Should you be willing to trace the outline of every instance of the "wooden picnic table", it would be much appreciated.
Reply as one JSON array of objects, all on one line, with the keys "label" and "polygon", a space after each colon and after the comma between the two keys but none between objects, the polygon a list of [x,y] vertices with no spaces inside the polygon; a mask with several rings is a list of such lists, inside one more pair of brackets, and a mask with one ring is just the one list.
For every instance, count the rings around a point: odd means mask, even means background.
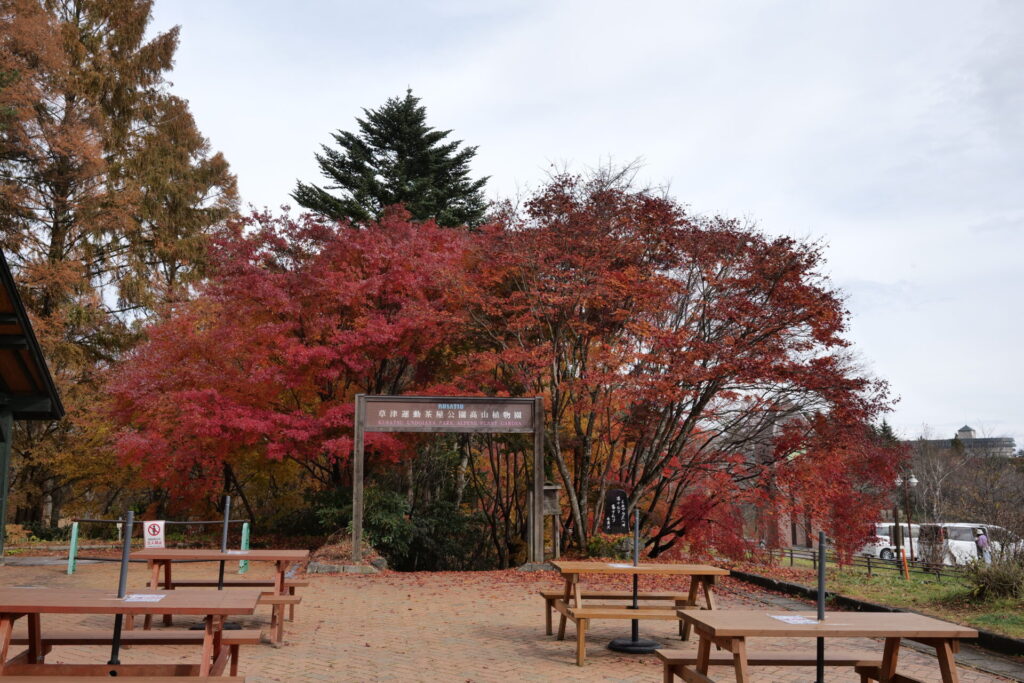
[{"label": "wooden picnic table", "polygon": [[[558,639],[563,641],[567,619],[573,621],[577,630],[577,664],[582,665],[585,658],[585,636],[590,619],[647,619],[678,620],[677,609],[697,609],[699,596],[703,594],[706,610],[716,609],[713,587],[717,576],[729,576],[729,570],[704,564],[680,564],[648,563],[634,566],[630,563],[581,561],[552,561],[564,580],[564,588],[561,598],[549,602],[560,614]],[[608,592],[584,590],[579,577],[586,574],[604,575],[671,576],[690,577],[689,587],[685,599],[674,600],[672,605],[660,606],[645,606],[635,610],[627,604],[591,604],[588,600],[623,600],[624,592]],[[680,637],[685,640],[689,637],[689,627],[680,622]],[[663,595],[639,593],[639,600],[658,599]],[[589,604],[583,604],[586,596]]]},{"label": "wooden picnic table", "polygon": [[[166,590],[173,590],[175,587],[172,576],[172,562],[203,560],[216,561],[256,561],[275,562],[276,570],[272,588],[274,598],[264,601],[272,605],[272,641],[276,644],[280,644],[283,638],[284,608],[291,597],[286,586],[286,572],[292,563],[307,561],[309,554],[309,550],[232,550],[222,551],[218,549],[149,549],[131,553],[131,559],[146,560],[151,574],[149,585],[153,587],[159,586]],[[164,614],[164,623],[169,626],[172,622],[172,614]],[[148,629],[151,625],[152,615],[147,615],[144,628]],[[164,581],[159,580],[162,572]]]},{"label": "wooden picnic table", "polygon": [[[943,683],[954,683],[959,680],[953,654],[959,650],[959,639],[978,637],[976,630],[914,613],[894,612],[828,612],[824,621],[817,622],[817,612],[802,612],[727,610],[708,612],[692,612],[679,610],[679,616],[694,627],[700,637],[694,670],[684,665],[671,671],[666,663],[665,680],[671,681],[673,675],[679,675],[687,682],[707,683],[712,680],[707,676],[712,644],[732,652],[732,664],[737,682],[750,681],[748,659],[755,659],[747,651],[746,642],[748,638],[760,637],[789,638],[851,638],[856,637],[885,638],[881,664],[865,663],[854,665],[862,680],[876,680],[884,682],[894,680],[911,681],[916,680],[896,672],[901,639],[908,639],[935,648]],[[791,649],[782,652],[761,654],[756,657],[758,665],[794,665],[797,658]],[[804,661],[815,661],[808,653]]]},{"label": "wooden picnic table", "polygon": [[[224,619],[227,615],[249,615],[255,611],[260,596],[257,590],[215,592],[198,590],[165,591],[149,590],[144,595],[160,597],[151,601],[133,601],[131,592],[125,599],[118,598],[114,592],[97,590],[29,588],[0,588],[0,675],[108,676],[114,671],[123,676],[197,676],[221,675],[228,660],[230,650],[221,643]],[[41,623],[41,614],[99,614],[150,615],[156,613],[204,616],[205,622],[200,663],[196,664],[46,664],[44,660],[51,647],[45,640]],[[14,622],[21,617],[27,617],[28,645],[26,650],[9,658]]]}]

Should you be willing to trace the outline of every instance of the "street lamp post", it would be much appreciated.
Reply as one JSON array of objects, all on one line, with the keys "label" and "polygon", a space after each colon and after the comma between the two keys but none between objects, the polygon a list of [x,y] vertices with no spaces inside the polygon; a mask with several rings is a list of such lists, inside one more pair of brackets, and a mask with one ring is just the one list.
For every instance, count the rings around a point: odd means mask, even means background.
[{"label": "street lamp post", "polygon": [[[909,548],[911,560],[915,560],[914,549],[912,539],[912,532],[911,525],[912,523],[909,490],[917,486],[919,480],[912,473],[905,479],[898,475],[895,483],[898,488],[902,488],[904,495],[904,502],[907,525],[907,541]],[[896,517],[897,530],[899,530],[898,514]],[[897,538],[901,537],[902,533],[898,531]]]}]

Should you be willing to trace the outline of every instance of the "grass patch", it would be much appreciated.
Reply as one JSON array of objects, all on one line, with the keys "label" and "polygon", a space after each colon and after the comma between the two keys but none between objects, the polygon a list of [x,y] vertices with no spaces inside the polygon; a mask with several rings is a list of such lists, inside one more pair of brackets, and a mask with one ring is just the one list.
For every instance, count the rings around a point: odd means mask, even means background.
[{"label": "grass patch", "polygon": [[1024,612],[1021,605],[1011,605],[1003,609],[997,609],[972,617],[971,624],[977,627],[998,632],[1003,632],[1016,637],[1024,637]]},{"label": "grass patch", "polygon": [[[972,596],[969,584],[959,577],[944,573],[940,579],[932,575],[911,572],[909,581],[902,574],[888,569],[876,570],[869,577],[864,567],[845,567],[838,569],[830,565],[827,571],[826,583],[828,591],[857,599],[893,607],[910,609],[945,620],[1018,638],[1024,638],[1024,600],[1005,598],[982,600]],[[774,566],[757,565],[748,567],[754,572],[811,587],[816,585],[817,577],[809,562],[803,567],[798,559],[791,568],[788,563]]]}]

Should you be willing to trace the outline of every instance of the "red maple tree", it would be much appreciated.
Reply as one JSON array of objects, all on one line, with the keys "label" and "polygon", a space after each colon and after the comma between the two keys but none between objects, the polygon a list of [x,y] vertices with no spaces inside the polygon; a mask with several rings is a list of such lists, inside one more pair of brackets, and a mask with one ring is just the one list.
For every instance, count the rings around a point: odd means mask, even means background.
[{"label": "red maple tree", "polygon": [[[181,485],[180,495],[194,497],[220,486],[224,465],[253,452],[271,460],[292,459],[323,485],[336,487],[348,480],[346,466],[351,454],[352,397],[357,393],[400,393],[437,386],[452,346],[458,343],[460,312],[451,305],[465,248],[466,234],[422,223],[412,224],[401,211],[392,211],[379,222],[358,230],[307,216],[297,221],[262,213],[231,223],[212,249],[212,276],[194,301],[176,306],[163,321],[147,329],[148,341],[132,354],[111,385],[115,416],[124,427],[116,446],[128,462],[146,462],[146,474],[156,483]],[[366,437],[372,458],[395,459],[404,453],[400,441],[384,433]]]}]

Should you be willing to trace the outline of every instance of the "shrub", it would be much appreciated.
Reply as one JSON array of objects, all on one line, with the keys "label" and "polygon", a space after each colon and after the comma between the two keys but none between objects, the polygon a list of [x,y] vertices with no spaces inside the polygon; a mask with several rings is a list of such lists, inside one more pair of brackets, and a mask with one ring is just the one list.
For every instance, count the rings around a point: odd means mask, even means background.
[{"label": "shrub", "polygon": [[71,526],[55,527],[42,522],[34,522],[24,525],[26,530],[30,533],[32,541],[68,541],[70,537]]},{"label": "shrub", "polygon": [[[592,536],[588,542],[587,553],[589,557],[631,560],[633,556],[633,535],[611,535],[598,533]],[[643,551],[644,539],[641,538],[641,551]]]},{"label": "shrub", "polygon": [[415,534],[415,527],[408,517],[409,505],[405,496],[399,493],[378,487],[365,488],[364,526],[365,532],[372,546],[385,557],[391,567],[402,570],[408,562],[410,548]]},{"label": "shrub", "polygon": [[962,576],[969,586],[971,594],[980,599],[1009,597],[1014,598],[1024,598],[1024,551],[1016,548],[994,553],[992,564],[977,560],[965,566]]}]

